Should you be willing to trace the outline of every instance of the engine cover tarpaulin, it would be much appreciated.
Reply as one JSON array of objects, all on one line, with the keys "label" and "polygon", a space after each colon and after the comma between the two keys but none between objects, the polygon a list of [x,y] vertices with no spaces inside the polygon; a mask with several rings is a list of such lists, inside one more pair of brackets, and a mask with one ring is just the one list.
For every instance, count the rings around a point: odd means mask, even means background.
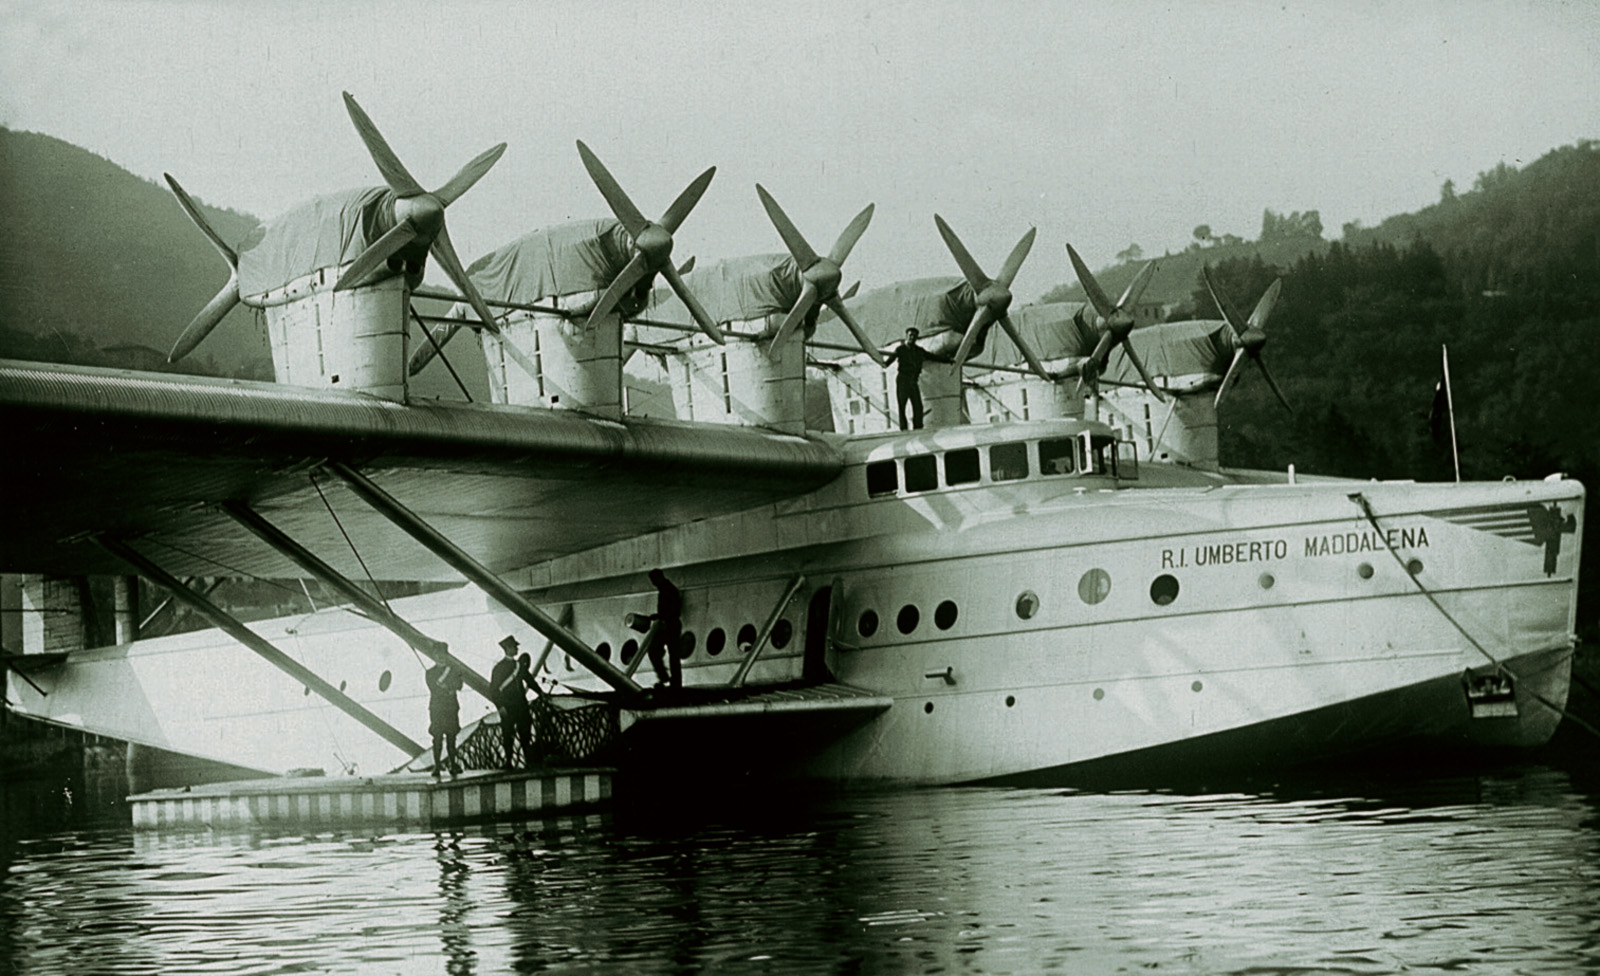
[{"label": "engine cover tarpaulin", "polygon": [[[1153,376],[1178,377],[1210,372],[1224,373],[1233,354],[1230,327],[1222,320],[1197,320],[1135,329],[1128,338],[1139,357]],[[1142,386],[1142,378],[1119,344],[1109,357],[1103,378],[1109,382]]]},{"label": "engine cover tarpaulin", "polygon": [[[907,328],[916,328],[924,338],[943,330],[964,331],[972,319],[975,308],[975,293],[966,281],[955,276],[911,280],[876,289],[846,303],[851,313],[875,344],[882,346],[901,339]],[[825,311],[820,321],[818,337],[827,341],[853,346],[857,343],[843,324],[830,312]]]},{"label": "engine cover tarpaulin", "polygon": [[[763,254],[722,260],[698,266],[685,278],[685,283],[713,321],[721,323],[755,321],[773,313],[786,314],[798,299],[802,286],[802,280],[794,260],[786,254]],[[688,310],[669,288],[659,287],[652,293],[650,317],[684,325],[692,324]]]},{"label": "engine cover tarpaulin", "polygon": [[367,246],[393,227],[393,192],[384,187],[366,187],[320,196],[260,225],[237,246],[240,294],[246,302],[320,269],[339,266],[354,260]]},{"label": "engine cover tarpaulin", "polygon": [[488,299],[526,304],[533,304],[555,297],[604,290],[625,267],[632,255],[631,239],[617,220],[610,218],[577,221],[536,230],[473,261],[467,271],[478,290]]}]

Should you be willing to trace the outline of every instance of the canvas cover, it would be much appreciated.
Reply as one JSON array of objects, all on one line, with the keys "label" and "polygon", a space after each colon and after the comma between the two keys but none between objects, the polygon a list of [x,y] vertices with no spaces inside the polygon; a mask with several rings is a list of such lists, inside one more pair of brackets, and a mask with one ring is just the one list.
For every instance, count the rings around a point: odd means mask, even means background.
[{"label": "canvas cover", "polygon": [[[785,254],[760,254],[697,265],[684,282],[714,322],[720,323],[756,321],[770,314],[786,314],[798,299],[802,286],[802,279],[793,258]],[[671,289],[661,285],[654,289],[647,317],[683,325],[692,324],[688,311]]]},{"label": "canvas cover", "polygon": [[393,227],[393,192],[384,187],[367,187],[318,196],[277,217],[258,225],[237,247],[240,295],[248,299],[274,290],[322,268],[335,267],[354,260],[369,244]]},{"label": "canvas cover", "polygon": [[[907,328],[917,328],[923,338],[944,330],[964,331],[975,312],[975,295],[969,284],[959,277],[939,277],[904,281],[868,292],[846,303],[850,312],[875,344],[881,347],[902,339]],[[856,341],[847,328],[830,312],[824,311],[819,321],[817,339],[855,347]]]},{"label": "canvas cover", "polygon": [[611,217],[576,221],[536,230],[473,261],[466,270],[485,299],[531,304],[555,297],[603,290],[617,277],[632,256],[632,242],[621,224]]}]

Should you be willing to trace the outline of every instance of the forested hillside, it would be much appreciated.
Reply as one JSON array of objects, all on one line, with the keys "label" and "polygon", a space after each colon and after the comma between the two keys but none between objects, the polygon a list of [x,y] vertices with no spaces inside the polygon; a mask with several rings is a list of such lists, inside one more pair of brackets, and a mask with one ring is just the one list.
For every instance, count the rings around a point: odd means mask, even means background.
[{"label": "forested hillside", "polygon": [[[165,353],[186,325],[228,279],[227,267],[204,236],[194,227],[166,188],[135,176],[103,158],[49,136],[0,128],[0,214],[5,214],[6,233],[0,236],[0,357],[138,368],[166,368]],[[271,369],[264,334],[248,309],[236,309],[195,355],[172,368],[183,372],[270,379]],[[201,205],[208,220],[226,242],[240,240],[257,222],[254,217]]]}]

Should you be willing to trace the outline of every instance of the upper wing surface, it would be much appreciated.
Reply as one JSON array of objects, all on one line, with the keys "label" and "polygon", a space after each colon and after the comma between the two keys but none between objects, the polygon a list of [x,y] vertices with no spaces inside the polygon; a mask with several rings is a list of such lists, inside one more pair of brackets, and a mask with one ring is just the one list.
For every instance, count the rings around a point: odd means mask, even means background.
[{"label": "upper wing surface", "polygon": [[843,467],[838,453],[820,441],[745,428],[635,420],[615,422],[547,409],[440,402],[398,404],[358,394],[274,385],[0,360],[0,450],[9,461],[0,483],[0,572],[34,572],[58,575],[128,573],[128,568],[91,540],[97,532],[120,537],[175,575],[292,578],[305,574],[218,508],[222,501],[243,501],[325,561],[354,579],[456,580],[456,574],[319,468],[330,458],[357,468],[490,569],[504,573],[555,556],[798,494],[830,481]]}]

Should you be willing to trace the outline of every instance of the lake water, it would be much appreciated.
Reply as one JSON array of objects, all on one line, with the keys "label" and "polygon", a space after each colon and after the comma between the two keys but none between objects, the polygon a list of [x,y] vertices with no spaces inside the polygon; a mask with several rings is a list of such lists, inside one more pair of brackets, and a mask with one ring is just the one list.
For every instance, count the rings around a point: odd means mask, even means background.
[{"label": "lake water", "polygon": [[668,796],[651,811],[434,833],[133,832],[115,809],[84,822],[85,799],[9,790],[4,836],[0,838],[0,974],[178,973],[1202,973],[1600,973],[1600,753],[1592,748],[1562,759],[1463,771],[1415,770],[1149,792],[1083,793],[1059,790],[944,789],[715,800],[690,807]]}]

